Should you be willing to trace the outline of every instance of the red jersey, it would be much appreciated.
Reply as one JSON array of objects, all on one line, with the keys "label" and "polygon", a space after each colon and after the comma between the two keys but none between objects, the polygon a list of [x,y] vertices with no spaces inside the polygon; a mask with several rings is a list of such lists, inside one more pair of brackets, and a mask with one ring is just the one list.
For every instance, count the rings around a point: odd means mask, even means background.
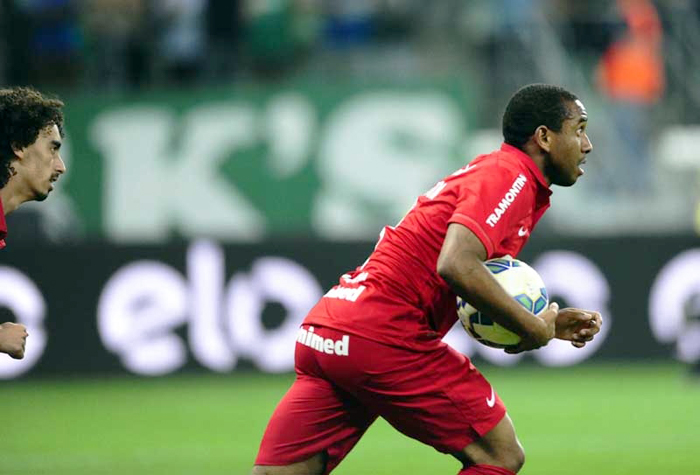
[{"label": "red jersey", "polygon": [[2,200],[0,200],[0,249],[3,249],[5,246],[5,240],[4,240],[7,234],[7,227],[4,215],[4,212],[2,204]]},{"label": "red jersey", "polygon": [[478,157],[466,166],[447,177],[418,199],[413,207],[396,227],[384,227],[374,251],[362,266],[340,278],[340,283],[329,290],[307,315],[304,324],[328,327],[390,345],[422,351],[433,350],[457,320],[456,296],[437,272],[437,262],[449,223],[458,223],[470,229],[484,245],[489,259],[506,255],[517,256],[536,224],[549,206],[550,190],[542,173],[529,156],[515,147],[503,143],[500,150]]}]

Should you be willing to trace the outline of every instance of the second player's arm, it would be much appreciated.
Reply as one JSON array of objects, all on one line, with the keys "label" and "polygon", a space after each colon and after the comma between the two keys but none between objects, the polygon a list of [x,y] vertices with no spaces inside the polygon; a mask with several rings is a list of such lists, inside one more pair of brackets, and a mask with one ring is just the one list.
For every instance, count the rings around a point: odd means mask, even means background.
[{"label": "second player's arm", "polygon": [[484,265],[487,255],[485,247],[472,231],[460,224],[450,223],[437,263],[437,272],[448,284],[455,293],[481,311],[489,315],[498,323],[531,342],[528,346],[535,348],[546,345],[555,335],[555,322],[557,311],[551,308],[542,313],[541,318],[536,317],[507,294]]},{"label": "second player's arm", "polygon": [[24,325],[10,322],[0,324],[0,353],[6,353],[16,359],[22,359],[24,356],[26,340],[28,334]]}]

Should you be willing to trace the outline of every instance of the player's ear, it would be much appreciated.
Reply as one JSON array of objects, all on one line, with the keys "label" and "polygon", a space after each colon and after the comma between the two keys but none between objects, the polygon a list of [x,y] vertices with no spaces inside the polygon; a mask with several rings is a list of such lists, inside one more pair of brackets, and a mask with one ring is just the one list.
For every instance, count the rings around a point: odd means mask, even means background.
[{"label": "player's ear", "polygon": [[20,147],[16,144],[11,145],[14,155],[20,159],[24,158],[25,148],[21,147]]},{"label": "player's ear", "polygon": [[533,136],[535,141],[541,149],[546,152],[550,152],[552,138],[552,134],[549,128],[543,125],[537,127]]}]

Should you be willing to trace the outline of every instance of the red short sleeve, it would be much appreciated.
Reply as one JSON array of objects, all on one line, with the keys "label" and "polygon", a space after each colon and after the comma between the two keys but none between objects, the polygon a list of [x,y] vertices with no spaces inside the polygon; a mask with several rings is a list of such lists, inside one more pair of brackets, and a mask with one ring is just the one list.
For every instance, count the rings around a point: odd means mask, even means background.
[{"label": "red short sleeve", "polygon": [[533,210],[534,196],[528,174],[512,166],[505,166],[480,164],[472,172],[466,174],[456,182],[458,199],[456,207],[449,221],[461,224],[470,229],[480,240],[486,249],[488,258],[492,257],[506,238],[513,222],[518,222]]}]

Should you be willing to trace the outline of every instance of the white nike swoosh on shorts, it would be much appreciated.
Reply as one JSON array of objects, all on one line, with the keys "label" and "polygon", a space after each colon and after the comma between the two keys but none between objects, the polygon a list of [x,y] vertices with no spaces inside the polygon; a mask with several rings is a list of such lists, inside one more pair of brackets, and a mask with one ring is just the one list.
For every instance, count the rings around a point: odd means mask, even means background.
[{"label": "white nike swoosh on shorts", "polygon": [[486,402],[488,406],[488,407],[493,408],[495,404],[496,400],[495,394],[492,386],[491,389],[491,396],[488,398],[486,398]]}]

